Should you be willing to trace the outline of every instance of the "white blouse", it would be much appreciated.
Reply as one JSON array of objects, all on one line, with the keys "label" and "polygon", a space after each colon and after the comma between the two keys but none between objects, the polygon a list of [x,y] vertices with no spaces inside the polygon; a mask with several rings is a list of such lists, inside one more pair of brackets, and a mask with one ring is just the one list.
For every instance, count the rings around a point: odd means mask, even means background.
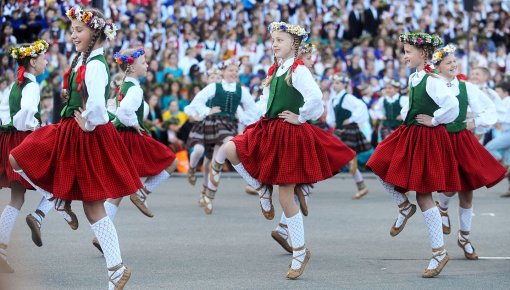
[{"label": "white blouse", "polygon": [[[209,115],[211,108],[206,105],[207,102],[215,97],[216,91],[216,83],[211,83],[199,92],[197,94],[189,105],[184,108],[184,112],[189,116],[196,116],[205,117]],[[252,96],[247,88],[241,86],[241,100],[240,104],[244,109],[241,121],[246,124],[254,122],[260,118],[257,107]],[[229,83],[224,80],[221,83],[224,90],[230,92],[235,92],[236,90],[237,83]]]},{"label": "white blouse", "polygon": [[[366,105],[362,100],[355,97],[354,95],[347,93],[344,98],[341,107],[351,112],[351,117],[348,119],[350,123],[362,124],[369,121],[368,109]],[[327,103],[327,114],[326,121],[330,127],[336,127],[336,115],[334,109],[339,103],[346,90],[343,90],[337,93],[332,90],[331,92],[329,101]]]},{"label": "white blouse", "polygon": [[129,88],[119,105],[116,112],[116,116],[119,121],[126,126],[132,127],[138,125],[138,119],[136,113],[141,104],[143,100],[143,91],[138,80],[134,78],[130,77],[126,77],[124,82],[131,82],[135,84],[135,85]]},{"label": "white blouse", "polygon": [[[439,109],[435,111],[431,122],[434,126],[438,126],[440,124],[448,124],[455,120],[459,113],[459,104],[457,98],[449,88],[443,79],[429,76],[426,85],[426,92],[439,107]],[[412,87],[416,87],[427,73],[423,70],[411,74],[408,84]],[[402,108],[401,113],[403,120],[405,120],[409,111],[409,103]]]},{"label": "white blouse", "polygon": [[24,76],[32,81],[25,86],[22,91],[22,95],[20,105],[20,109],[12,118],[12,122],[14,127],[19,131],[32,131],[36,129],[39,125],[39,121],[34,115],[39,112],[40,94],[40,87],[36,81],[36,77],[32,74],[24,72]]},{"label": "white blouse", "polygon": [[[322,93],[309,69],[303,65],[299,65],[292,74],[292,85],[300,92],[304,99],[304,105],[299,110],[299,116],[298,118],[301,123],[305,123],[306,121],[318,119],[323,114],[324,108],[322,98]],[[289,70],[294,62],[294,58],[290,58],[280,65],[276,72],[276,76],[281,76]],[[259,102],[259,108],[263,108],[265,113],[267,110],[267,104],[269,96],[269,87],[265,87],[263,90],[263,94]]]},{"label": "white blouse", "polygon": [[385,99],[388,103],[392,104],[398,100],[399,96],[400,96],[400,101],[399,103],[401,108],[402,108],[407,105],[409,100],[407,96],[401,96],[398,93],[393,96],[390,97],[386,96],[379,98],[373,108],[375,115],[376,119],[382,119],[386,117],[386,113],[384,105],[384,104]]},{"label": "white blouse", "polygon": [[[85,109],[81,116],[86,119],[85,128],[90,131],[93,131],[97,125],[102,125],[108,123],[109,120],[106,107],[105,92],[105,88],[108,83],[108,73],[104,64],[98,60],[93,60],[86,63],[85,83],[87,87],[88,97]],[[89,59],[104,53],[102,47],[92,51],[89,57]],[[82,57],[79,57],[78,64],[74,69],[75,73],[81,65],[82,61]]]}]

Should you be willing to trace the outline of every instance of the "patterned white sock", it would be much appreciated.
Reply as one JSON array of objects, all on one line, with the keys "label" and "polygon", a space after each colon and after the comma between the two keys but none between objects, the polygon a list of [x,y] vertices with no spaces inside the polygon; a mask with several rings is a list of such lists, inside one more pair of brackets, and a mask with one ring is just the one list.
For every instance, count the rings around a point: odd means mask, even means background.
[{"label": "patterned white sock", "polygon": [[[389,194],[393,201],[398,205],[400,205],[408,201],[407,196],[404,194],[396,191],[393,185],[382,180],[380,177],[376,176],[386,190]],[[395,225],[397,228],[401,226],[405,219],[405,217],[411,210],[411,207],[406,208],[404,211],[405,216],[404,215],[399,212]]]},{"label": "patterned white sock", "polygon": [[356,169],[356,171],[353,176],[354,179],[356,183],[359,183],[363,181],[363,177],[360,171],[358,170],[360,169]]},{"label": "patterned white sock", "polygon": [[[289,234],[292,240],[292,248],[299,248],[304,246],[305,242],[304,229],[303,220],[301,212],[296,213],[293,217],[287,218],[287,223]],[[305,256],[305,249],[298,251],[293,251],[293,256],[297,259],[302,262]],[[300,269],[301,264],[293,258],[291,268],[294,269]]]},{"label": "patterned white sock", "polygon": [[[292,244],[291,239],[289,235],[288,230],[286,218],[284,213],[282,213],[281,217],[280,222],[276,228],[277,229],[275,229],[282,238],[286,239],[290,247],[291,246],[292,248]],[[284,227],[280,226],[283,225]]]},{"label": "patterned white sock", "polygon": [[19,214],[19,210],[9,205],[7,205],[4,209],[0,217],[0,244],[3,244],[8,245],[10,241],[11,235],[18,216]]},{"label": "patterned white sock", "polygon": [[203,154],[205,149],[203,145],[199,144],[198,144],[193,147],[193,151],[190,155],[190,167],[195,168],[197,167],[199,161]]},{"label": "patterned white sock", "polygon": [[264,186],[259,190],[258,189],[259,198],[261,206],[262,206],[263,210],[267,212],[271,210],[271,202],[269,198],[270,196],[270,192],[268,187]]},{"label": "patterned white sock", "polygon": [[[42,197],[42,198],[37,208],[37,210],[40,210],[44,215],[45,217],[54,207],[54,203],[47,200],[46,198]],[[34,212],[30,214],[35,218],[35,219],[39,221],[39,222],[41,225],[44,218],[38,214]]]},{"label": "patterned white sock", "polygon": [[259,181],[254,178],[247,172],[242,163],[240,163],[236,165],[233,165],[234,168],[249,185],[256,189],[260,188],[261,185]]},{"label": "patterned white sock", "polygon": [[144,185],[149,192],[153,192],[161,183],[170,177],[170,174],[165,170],[162,171],[162,172],[155,176],[152,176],[148,177]]},{"label": "patterned white sock", "polygon": [[47,199],[49,199],[53,197],[53,194],[41,188],[33,183],[23,170],[13,170],[21,176],[30,184],[35,188],[37,192],[38,192],[44,197]]},{"label": "patterned white sock", "polygon": [[[444,246],[444,239],[442,229],[442,223],[441,218],[438,207],[433,207],[428,210],[423,212],[422,212],[427,228],[430,242],[432,248],[439,248]],[[438,267],[438,263],[435,259],[431,259],[429,264],[428,269],[433,269]],[[438,260],[442,260],[447,252],[444,250],[441,256],[438,257]]]},{"label": "patterned white sock", "polygon": [[217,152],[216,153],[214,160],[217,162],[215,163],[224,164],[226,160],[226,155],[224,150],[225,144],[222,144],[219,148]]},{"label": "patterned white sock", "polygon": [[111,219],[109,220],[113,221],[116,215],[118,208],[116,205],[111,203],[107,201],[104,202],[104,206],[107,216]]},{"label": "patterned white sock", "polygon": [[[122,263],[122,261],[117,233],[117,232],[113,223],[107,215],[106,217],[91,225],[91,227],[100,244],[103,251],[107,266],[107,268],[111,268],[118,265]],[[118,270],[114,272],[108,271],[109,276],[113,274],[113,278],[116,283],[121,278],[124,271],[125,267],[123,267]],[[113,289],[111,283],[109,283],[109,289]]]},{"label": "patterned white sock", "polygon": [[447,196],[443,193],[439,193],[438,196],[438,203],[441,208],[447,210],[449,206],[449,203],[452,197],[449,197]]},{"label": "patterned white sock", "polygon": [[[460,207],[459,208],[459,215],[460,231],[469,233],[471,229],[472,219],[473,213],[473,209],[472,207],[467,209]],[[468,253],[473,253],[473,249],[470,243],[469,243],[467,244],[466,244],[465,248]],[[469,234],[464,234],[462,238],[459,232],[459,240],[464,241],[469,238]]]}]

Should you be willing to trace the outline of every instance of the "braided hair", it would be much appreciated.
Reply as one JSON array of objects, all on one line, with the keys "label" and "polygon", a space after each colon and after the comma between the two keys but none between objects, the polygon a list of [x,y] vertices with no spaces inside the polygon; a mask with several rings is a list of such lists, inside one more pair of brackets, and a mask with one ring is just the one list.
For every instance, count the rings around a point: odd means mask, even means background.
[{"label": "braided hair", "polygon": [[[294,36],[293,34],[293,43],[292,45],[294,49],[294,60],[295,62],[298,58],[299,54],[299,50],[302,40],[303,39],[299,36]],[[289,70],[285,78],[285,80],[289,86],[292,86],[292,79],[293,69],[289,69]]]}]

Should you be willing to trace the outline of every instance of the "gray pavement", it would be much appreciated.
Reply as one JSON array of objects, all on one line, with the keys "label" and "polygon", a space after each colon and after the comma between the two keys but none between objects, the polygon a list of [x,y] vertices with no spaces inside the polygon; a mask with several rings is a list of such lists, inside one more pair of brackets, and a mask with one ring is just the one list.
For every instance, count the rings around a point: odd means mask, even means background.
[{"label": "gray pavement", "polygon": [[[310,216],[305,218],[306,242],[312,252],[312,258],[301,280],[287,281],[285,275],[291,257],[271,239],[270,232],[278,223],[281,210],[278,205],[275,220],[267,222],[260,213],[257,197],[244,194],[244,181],[232,174],[223,179],[216,198],[214,213],[207,217],[197,203],[200,186],[191,187],[183,177],[173,177],[150,196],[149,205],[156,215],[153,219],[145,217],[126,198],[121,205],[115,221],[120,238],[124,262],[134,273],[125,289],[466,289],[510,289],[510,233],[508,223],[510,216],[510,199],[502,199],[498,195],[506,189],[506,181],[489,190],[485,189],[475,192],[475,214],[471,238],[479,255],[486,258],[476,261],[466,261],[461,250],[456,244],[456,233],[458,229],[457,200],[452,201],[450,208],[453,233],[446,237],[446,246],[452,259],[438,278],[423,280],[420,276],[430,257],[430,248],[424,223],[419,210],[409,222],[405,230],[395,238],[390,237],[389,229],[396,217],[397,209],[375,179],[370,178],[366,181],[371,193],[358,202],[350,199],[356,188],[353,180],[343,175],[318,184],[310,201]],[[107,289],[107,275],[104,259],[91,244],[92,233],[79,202],[73,204],[80,220],[80,229],[72,232],[57,213],[50,213],[43,226],[43,247],[39,248],[32,243],[24,217],[37,206],[39,195],[30,191],[17,223],[9,250],[10,261],[17,273],[9,275],[0,275],[0,290],[15,289]],[[4,206],[10,197],[7,190],[0,190],[0,206]]]}]

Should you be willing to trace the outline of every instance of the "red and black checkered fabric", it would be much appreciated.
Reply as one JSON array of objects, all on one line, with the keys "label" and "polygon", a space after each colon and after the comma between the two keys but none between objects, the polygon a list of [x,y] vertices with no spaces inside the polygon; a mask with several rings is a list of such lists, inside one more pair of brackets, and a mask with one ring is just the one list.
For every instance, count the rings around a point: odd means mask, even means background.
[{"label": "red and black checkered fabric", "polygon": [[10,130],[12,131],[0,132],[0,188],[11,187],[11,182],[17,182],[21,184],[24,188],[33,190],[33,188],[25,179],[15,172],[13,170],[9,161],[9,155],[12,149],[18,146],[32,131],[24,131]]},{"label": "red and black checkered fabric", "polygon": [[295,125],[285,122],[281,119],[274,119],[264,118],[247,127],[242,135],[237,136],[233,139],[240,159],[246,169],[255,179],[264,184],[309,184],[318,182],[328,178],[339,172],[345,165],[355,157],[355,152],[332,135],[315,126],[309,124]]},{"label": "red and black checkered fabric", "polygon": [[396,189],[402,192],[413,191],[420,193],[428,193],[436,191],[453,191],[460,188],[460,180],[457,161],[454,150],[451,144],[449,135],[444,126],[429,127],[410,125],[411,126],[402,125],[378,145],[367,164],[370,169],[384,181],[396,186]]},{"label": "red and black checkered fabric", "polygon": [[129,195],[137,191],[142,185],[134,164],[120,135],[111,123],[98,126],[91,132],[84,132],[73,118],[64,118],[58,124],[42,127],[31,134],[17,147],[11,153],[29,178],[41,188],[54,194],[55,197],[67,200],[97,201],[109,198],[117,198]]},{"label": "red and black checkered fabric", "polygon": [[450,138],[459,166],[459,173],[461,180],[461,187],[456,191],[471,191],[480,188],[484,186],[491,187],[495,185],[505,178],[506,169],[486,150],[469,130],[465,129],[457,133],[449,133]]},{"label": "red and black checkered fabric", "polygon": [[176,157],[174,153],[170,149],[159,142],[146,133],[141,135],[135,132],[122,130],[118,132],[122,138],[133,161],[140,177],[154,176],[160,173],[172,164]]}]

